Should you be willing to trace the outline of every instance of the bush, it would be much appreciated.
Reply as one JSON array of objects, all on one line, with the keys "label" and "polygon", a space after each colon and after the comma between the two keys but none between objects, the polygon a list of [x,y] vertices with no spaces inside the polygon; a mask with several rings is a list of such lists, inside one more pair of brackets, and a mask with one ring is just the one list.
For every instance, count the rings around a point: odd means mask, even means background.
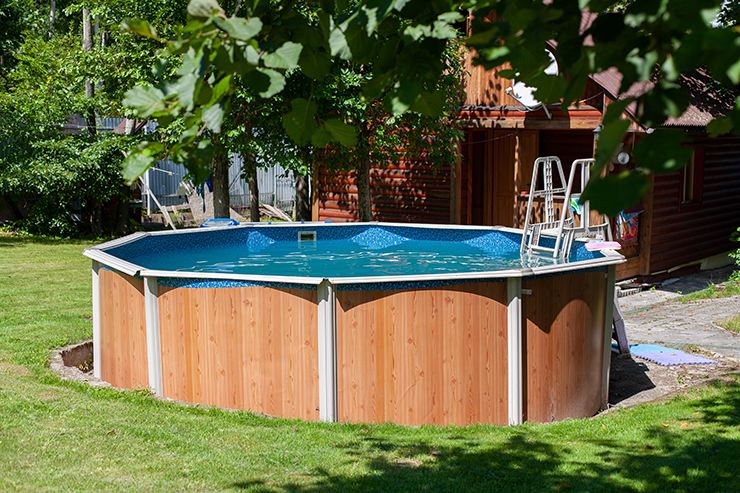
[{"label": "bush", "polygon": [[92,136],[85,134],[64,134],[55,131],[30,142],[17,141],[6,147],[11,149],[0,161],[0,193],[13,199],[22,196],[36,199],[27,219],[19,223],[20,229],[30,233],[66,237],[87,233],[86,226],[73,219],[73,203],[84,209],[94,200],[102,202],[108,201],[118,193],[122,180],[121,174],[122,146],[126,145],[120,136],[103,133]]},{"label": "bush", "polygon": [[[740,227],[731,235],[730,239],[736,242],[740,242]],[[733,259],[734,258],[737,265],[740,266],[740,249],[730,254]],[[740,271],[737,270],[731,275],[730,280],[734,282],[740,282]]]}]

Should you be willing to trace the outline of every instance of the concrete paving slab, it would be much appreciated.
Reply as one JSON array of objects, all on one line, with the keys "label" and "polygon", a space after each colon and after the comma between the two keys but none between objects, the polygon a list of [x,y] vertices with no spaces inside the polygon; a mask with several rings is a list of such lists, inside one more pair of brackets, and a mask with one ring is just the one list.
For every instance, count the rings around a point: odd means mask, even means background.
[{"label": "concrete paving slab", "polygon": [[669,284],[618,299],[625,324],[627,336],[630,343],[650,343],[674,345],[695,345],[736,360],[740,360],[740,337],[716,325],[716,322],[724,320],[740,313],[740,295],[724,298],[700,300],[682,303],[674,300],[684,295],[706,288],[709,284],[722,282],[728,279],[735,267],[731,266],[710,271],[702,271],[677,280]]}]

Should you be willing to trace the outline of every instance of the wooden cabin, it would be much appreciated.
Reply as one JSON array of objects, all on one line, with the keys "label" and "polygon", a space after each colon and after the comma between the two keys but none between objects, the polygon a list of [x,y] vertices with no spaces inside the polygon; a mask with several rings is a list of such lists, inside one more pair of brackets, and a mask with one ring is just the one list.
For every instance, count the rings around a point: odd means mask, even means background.
[{"label": "wooden cabin", "polygon": [[[608,104],[620,97],[621,76],[613,70],[592,76],[579,105],[564,113],[557,107],[529,111],[506,93],[513,81],[499,77],[497,69],[489,71],[471,64],[468,56],[466,99],[458,114],[465,130],[465,137],[460,146],[460,161],[435,170],[421,160],[379,164],[371,170],[373,218],[377,221],[523,226],[534,160],[539,156],[559,156],[567,173],[573,159],[593,157],[595,132]],[[740,224],[740,137],[708,138],[705,126],[722,111],[706,107],[706,87],[699,76],[686,85],[697,94],[696,103],[680,118],[667,121],[666,126],[683,129],[692,137],[695,147],[693,163],[679,172],[651,177],[654,186],[642,200],[643,212],[638,215],[639,235],[621,249],[629,262],[618,267],[617,279],[662,275],[667,278],[672,270],[685,267],[698,268],[703,260],[736,249],[728,237]],[[337,173],[320,166],[313,176],[313,220],[357,221],[357,195],[353,172]],[[634,119],[623,147],[629,153],[645,131]]]}]

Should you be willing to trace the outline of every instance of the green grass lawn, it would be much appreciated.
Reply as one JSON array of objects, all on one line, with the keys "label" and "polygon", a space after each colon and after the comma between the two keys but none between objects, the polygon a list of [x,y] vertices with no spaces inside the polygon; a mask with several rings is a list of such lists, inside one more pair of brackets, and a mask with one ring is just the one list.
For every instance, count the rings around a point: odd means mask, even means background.
[{"label": "green grass lawn", "polygon": [[[740,294],[740,282],[736,280],[730,280],[720,284],[713,284],[702,290],[683,296],[677,300],[683,303],[704,299],[708,299],[721,298],[733,296]],[[740,314],[725,320],[721,320],[714,322],[718,325],[736,334],[740,334]]]},{"label": "green grass lawn", "polygon": [[91,337],[90,261],[79,254],[90,242],[16,237],[0,233],[0,263],[3,267],[0,284],[0,491],[253,491],[257,492],[454,491],[494,491],[740,492],[740,381],[732,378],[662,404],[645,405],[593,418],[546,425],[530,424],[517,427],[412,427],[305,423],[159,401],[144,392],[118,391],[62,381],[47,369],[49,349]]},{"label": "green grass lawn", "polygon": [[703,299],[709,299],[729,297],[740,294],[740,282],[731,280],[720,284],[712,284],[708,286],[705,289],[688,294],[681,297],[676,300],[683,303]]}]

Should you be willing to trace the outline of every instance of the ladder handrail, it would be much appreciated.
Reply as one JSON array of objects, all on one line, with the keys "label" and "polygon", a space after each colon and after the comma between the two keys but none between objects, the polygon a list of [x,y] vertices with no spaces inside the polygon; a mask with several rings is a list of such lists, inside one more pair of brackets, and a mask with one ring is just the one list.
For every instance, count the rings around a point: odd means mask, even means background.
[{"label": "ladder handrail", "polygon": [[[570,203],[573,198],[580,198],[590,178],[590,169],[594,162],[593,158],[577,159],[572,162],[567,185],[555,189],[552,185],[552,163],[556,165],[562,184],[566,183],[560,159],[556,156],[538,157],[534,163],[521,244],[519,252],[552,251],[554,258],[563,257],[569,252],[574,238],[587,237],[601,237],[611,240],[610,224],[608,219],[602,224],[592,226],[590,220],[590,205],[587,201],[581,205],[580,213],[574,213]],[[544,222],[532,223],[533,200],[544,196]],[[555,219],[554,199],[558,193],[564,193],[564,200],[559,219]],[[549,237],[555,236],[555,248],[540,246],[539,241],[543,233]],[[575,173],[579,166],[581,170],[580,177],[581,187],[579,192],[573,193]],[[544,173],[544,189],[535,190],[541,165]],[[576,214],[580,224],[576,227]]]},{"label": "ladder handrail", "polygon": [[520,247],[520,252],[524,252],[527,248],[527,236],[530,223],[533,199],[535,197],[545,196],[546,206],[546,210],[545,214],[547,220],[547,202],[554,192],[553,188],[549,192],[546,190],[535,190],[537,182],[540,165],[543,162],[545,169],[550,163],[555,162],[558,168],[559,173],[561,177],[561,183],[565,183],[562,167],[560,160],[557,156],[549,156],[547,157],[540,157],[535,160],[534,164],[532,177],[530,185],[530,189],[522,239]]},{"label": "ladder handrail", "polygon": [[[581,194],[590,176],[590,167],[595,161],[591,158],[587,159],[575,159],[572,163],[563,206],[565,212],[566,208],[571,217],[573,226],[575,230],[575,217],[571,209],[570,202],[572,192],[572,188],[576,169],[579,165],[581,168]],[[580,227],[587,231],[588,229],[590,210],[587,204],[582,204],[580,219],[581,223]],[[563,230],[565,221],[565,214],[561,212],[561,217],[556,237],[554,256],[556,256],[561,243]],[[576,194],[580,197],[580,193]]]}]

